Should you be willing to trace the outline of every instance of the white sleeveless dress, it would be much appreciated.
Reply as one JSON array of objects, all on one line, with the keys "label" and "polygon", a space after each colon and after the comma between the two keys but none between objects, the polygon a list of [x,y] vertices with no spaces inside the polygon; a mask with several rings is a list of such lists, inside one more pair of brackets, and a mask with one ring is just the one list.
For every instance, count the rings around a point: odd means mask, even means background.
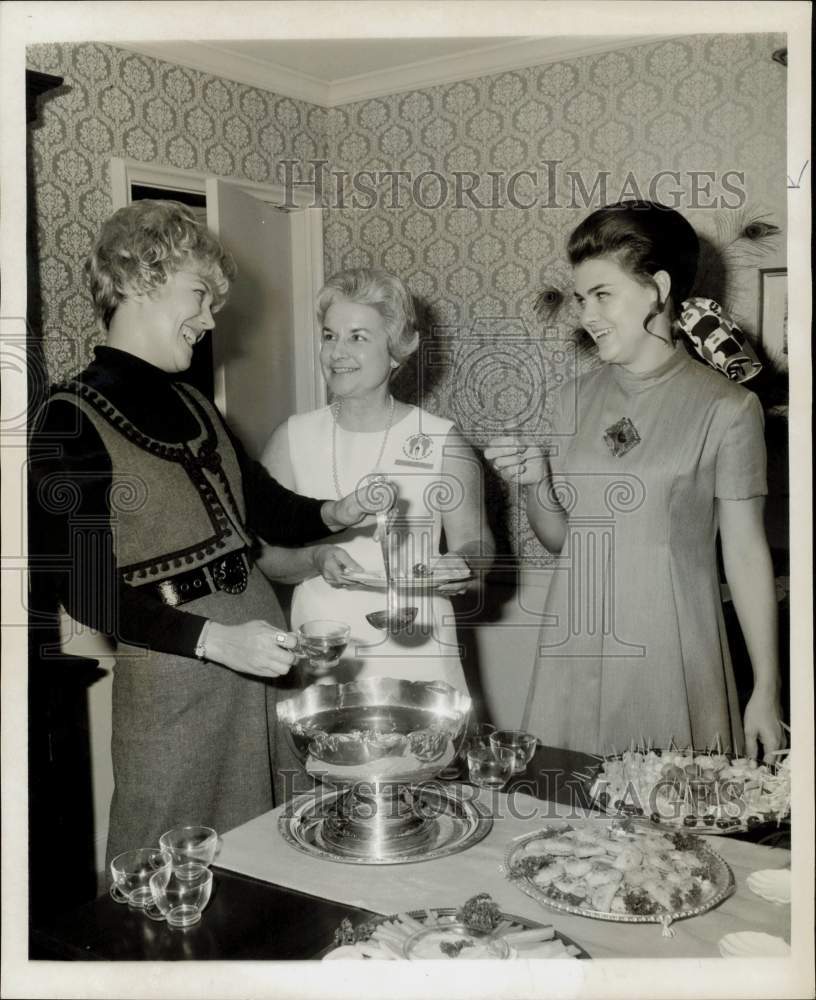
[{"label": "white sleeveless dress", "polygon": [[[461,502],[461,491],[453,477],[442,475],[443,448],[453,423],[415,407],[392,426],[380,463],[376,464],[385,431],[352,432],[336,427],[336,469],[343,496],[355,490],[360,480],[377,471],[394,481],[399,490],[398,513],[392,529],[392,559],[401,574],[410,572],[415,563],[431,564],[438,557],[443,511]],[[379,675],[417,680],[442,680],[467,693],[450,600],[431,592],[411,591],[405,602],[420,609],[413,630],[391,637],[367,624],[365,614],[386,607],[386,591],[362,586],[332,587],[319,575],[295,586],[291,614],[292,629],[309,620],[325,618],[343,621],[351,626],[351,641],[331,679],[337,683]],[[333,474],[332,442],[334,419],[329,406],[287,419],[289,449],[296,493],[316,498],[337,497]],[[334,534],[330,541],[346,550],[367,572],[384,573],[380,543],[374,540],[374,523]]]}]

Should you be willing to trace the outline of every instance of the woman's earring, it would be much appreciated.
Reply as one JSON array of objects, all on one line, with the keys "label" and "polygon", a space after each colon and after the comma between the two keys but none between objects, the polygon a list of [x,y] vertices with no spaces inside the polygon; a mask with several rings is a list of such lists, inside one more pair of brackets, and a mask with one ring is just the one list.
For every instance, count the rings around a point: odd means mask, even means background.
[{"label": "woman's earring", "polygon": [[399,364],[396,360],[392,358],[390,361],[390,366],[392,370],[396,370],[399,366]]}]

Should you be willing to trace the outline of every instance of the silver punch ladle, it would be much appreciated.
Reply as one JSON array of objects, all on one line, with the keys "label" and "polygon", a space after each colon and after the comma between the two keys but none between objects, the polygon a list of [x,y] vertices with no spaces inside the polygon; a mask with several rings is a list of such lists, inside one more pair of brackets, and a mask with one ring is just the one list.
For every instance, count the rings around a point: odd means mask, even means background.
[{"label": "silver punch ladle", "polygon": [[398,606],[398,592],[391,573],[390,546],[390,531],[388,525],[388,511],[377,513],[377,528],[380,540],[386,580],[386,609],[374,611],[365,615],[366,619],[372,627],[390,634],[396,634],[408,628],[414,621],[418,613],[418,607]]}]

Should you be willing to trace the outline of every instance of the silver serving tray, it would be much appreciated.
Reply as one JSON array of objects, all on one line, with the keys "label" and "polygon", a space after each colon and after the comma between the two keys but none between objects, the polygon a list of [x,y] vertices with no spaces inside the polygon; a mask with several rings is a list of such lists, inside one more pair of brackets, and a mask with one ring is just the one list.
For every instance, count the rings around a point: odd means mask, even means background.
[{"label": "silver serving tray", "polygon": [[[434,907],[422,909],[406,911],[408,917],[421,923],[432,920],[441,926],[456,922],[458,909],[453,907]],[[528,918],[506,913],[502,911],[500,915],[502,921],[506,921],[510,924],[502,933],[509,933],[541,927],[543,923]],[[590,959],[590,955],[582,946],[566,935],[554,929],[554,939],[559,940],[566,946],[572,946],[577,949],[579,953],[575,958],[582,959]],[[332,944],[320,952],[316,957],[321,958],[339,946]],[[364,923],[372,917],[368,917],[355,921],[355,925]],[[524,958],[523,950],[518,957]]]},{"label": "silver serving tray", "polygon": [[[700,838],[692,850],[713,864],[715,889],[699,905],[672,912],[664,911],[646,915],[594,910],[591,906],[577,905],[552,897],[546,888],[535,883],[532,878],[514,870],[517,862],[524,854],[524,849],[529,842],[542,838],[541,834],[562,827],[598,829],[598,824],[621,826],[621,820],[593,819],[554,821],[537,831],[515,841],[506,851],[502,868],[505,877],[520,890],[541,904],[556,911],[603,920],[626,923],[661,923],[666,929],[674,921],[699,915],[713,909],[732,894],[736,888],[733,872],[725,861]],[[626,820],[627,823],[654,831],[654,825],[642,820]]]},{"label": "silver serving tray", "polygon": [[279,817],[278,828],[283,839],[294,848],[307,854],[327,860],[347,864],[390,865],[422,862],[458,853],[481,841],[489,832],[493,824],[489,808],[475,800],[463,797],[456,786],[433,783],[426,788],[415,786],[415,791],[442,799],[443,809],[433,814],[438,822],[435,842],[406,855],[380,857],[372,856],[354,856],[341,854],[322,842],[320,834],[323,817],[338,797],[347,794],[341,790],[336,792],[310,793],[295,799]]}]

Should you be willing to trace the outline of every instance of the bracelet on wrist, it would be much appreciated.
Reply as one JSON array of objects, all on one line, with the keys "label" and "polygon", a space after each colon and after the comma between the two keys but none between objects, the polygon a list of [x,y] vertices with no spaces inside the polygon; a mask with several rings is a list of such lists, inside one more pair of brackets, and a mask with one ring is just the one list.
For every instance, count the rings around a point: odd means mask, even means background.
[{"label": "bracelet on wrist", "polygon": [[204,625],[198,639],[194,653],[195,657],[200,660],[206,660],[206,638],[211,624],[211,620],[207,620]]}]

